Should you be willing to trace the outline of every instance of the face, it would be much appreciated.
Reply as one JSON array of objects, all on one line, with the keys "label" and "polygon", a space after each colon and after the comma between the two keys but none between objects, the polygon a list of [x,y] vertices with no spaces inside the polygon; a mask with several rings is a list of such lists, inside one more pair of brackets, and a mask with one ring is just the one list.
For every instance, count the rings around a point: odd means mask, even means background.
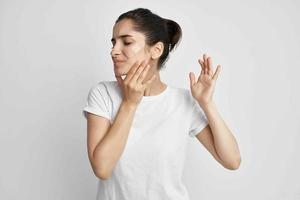
[{"label": "face", "polygon": [[[133,29],[133,22],[128,19],[123,19],[114,25],[113,30],[112,45],[111,56],[113,60],[114,66],[114,71],[115,75],[126,75],[136,61],[140,61],[151,59],[151,55],[149,46],[145,42],[145,37],[143,33],[138,32]],[[150,61],[150,64],[153,64],[153,61]]]}]

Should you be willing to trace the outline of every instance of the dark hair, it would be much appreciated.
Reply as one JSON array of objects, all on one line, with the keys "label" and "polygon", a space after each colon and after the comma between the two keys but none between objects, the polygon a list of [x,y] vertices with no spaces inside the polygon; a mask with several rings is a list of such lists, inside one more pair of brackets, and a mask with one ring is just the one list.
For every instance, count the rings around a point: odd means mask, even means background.
[{"label": "dark hair", "polygon": [[168,59],[169,53],[174,49],[175,45],[178,46],[177,42],[178,43],[182,36],[182,32],[181,28],[179,24],[172,20],[160,17],[156,14],[152,13],[149,9],[143,8],[138,8],[124,13],[119,16],[115,23],[116,23],[123,19],[129,19],[133,20],[134,24],[134,29],[145,34],[146,40],[147,45],[151,46],[160,41],[164,43],[164,48],[163,52],[158,61],[158,70],[160,70]]}]

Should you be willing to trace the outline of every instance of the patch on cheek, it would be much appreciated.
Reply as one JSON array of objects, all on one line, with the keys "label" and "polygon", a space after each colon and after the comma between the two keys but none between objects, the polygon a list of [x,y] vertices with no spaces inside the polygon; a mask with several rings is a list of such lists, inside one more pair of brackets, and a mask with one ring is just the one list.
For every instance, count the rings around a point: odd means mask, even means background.
[{"label": "patch on cheek", "polygon": [[123,75],[121,75],[121,78],[124,80],[126,78],[127,74]]}]

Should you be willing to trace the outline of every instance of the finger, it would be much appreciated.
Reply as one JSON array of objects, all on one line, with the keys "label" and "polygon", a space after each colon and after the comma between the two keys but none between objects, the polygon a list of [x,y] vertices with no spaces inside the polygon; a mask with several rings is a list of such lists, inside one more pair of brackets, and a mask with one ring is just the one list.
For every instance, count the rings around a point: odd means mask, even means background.
[{"label": "finger", "polygon": [[195,83],[195,74],[192,72],[189,73],[190,82],[190,86],[193,86]]},{"label": "finger", "polygon": [[208,74],[211,76],[213,73],[212,65],[212,61],[211,57],[208,57],[207,61],[208,59]]},{"label": "finger", "polygon": [[199,57],[198,62],[201,66],[201,72],[204,71],[204,63],[203,62]]},{"label": "finger", "polygon": [[146,62],[146,66],[149,65],[150,65],[150,63],[151,57],[147,59]]},{"label": "finger", "polygon": [[204,66],[204,74],[207,74],[207,55],[205,54],[203,54]]},{"label": "finger", "polygon": [[205,72],[204,63],[202,60],[199,60],[199,62],[201,66],[201,70],[198,80],[199,80],[201,75],[204,75]]},{"label": "finger", "polygon": [[141,73],[137,80],[137,84],[138,82],[139,84],[143,82],[151,66],[149,65],[147,65]]},{"label": "finger", "polygon": [[127,81],[125,82],[129,82],[133,76],[140,65],[140,61],[136,61],[131,68],[127,74],[126,79],[125,77],[124,82]]},{"label": "finger", "polygon": [[212,79],[215,80],[217,80],[219,74],[221,70],[221,65],[218,65],[216,70],[215,74],[214,74]]},{"label": "finger", "polygon": [[146,64],[146,61],[143,61],[133,76],[130,80],[130,82],[136,82],[142,72],[146,66],[147,62]]}]

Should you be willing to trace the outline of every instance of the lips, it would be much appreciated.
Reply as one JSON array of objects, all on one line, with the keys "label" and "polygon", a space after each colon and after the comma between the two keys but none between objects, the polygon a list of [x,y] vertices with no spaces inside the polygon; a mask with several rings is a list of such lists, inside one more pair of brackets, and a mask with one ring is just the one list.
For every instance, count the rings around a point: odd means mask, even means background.
[{"label": "lips", "polygon": [[115,63],[124,62],[122,60],[113,59],[113,62]]}]

